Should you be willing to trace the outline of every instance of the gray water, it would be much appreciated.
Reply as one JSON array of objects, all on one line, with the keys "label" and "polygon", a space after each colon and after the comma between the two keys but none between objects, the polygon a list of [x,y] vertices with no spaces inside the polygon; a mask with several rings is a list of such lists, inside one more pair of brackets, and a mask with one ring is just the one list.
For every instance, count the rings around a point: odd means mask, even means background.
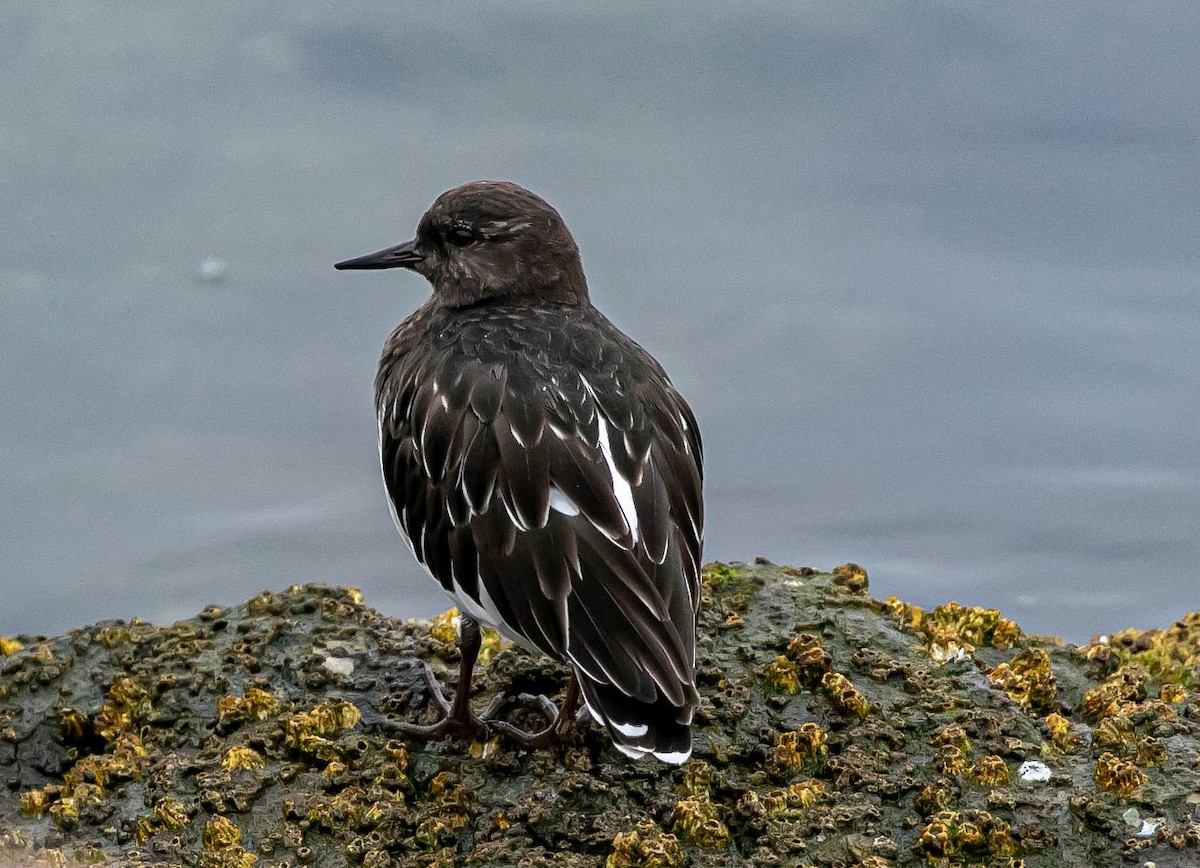
[{"label": "gray water", "polygon": [[394,534],[378,476],[371,386],[377,351],[388,331],[429,292],[409,273],[335,274],[332,262],[409,238],[420,214],[441,190],[475,177],[512,178],[557,205],[578,238],[596,303],[663,362],[700,417],[707,453],[708,558],[867,566],[874,592],[928,605],[951,599],[1000,607],[1030,629],[1080,638],[1125,626],[1162,626],[1200,604],[1200,389],[1200,21],[1189,4],[852,4],[830,3],[209,4],[157,2],[3,4],[0,17],[0,632],[53,632],[97,619],[138,615],[163,623],[298,581],[352,584],[391,615],[431,614],[447,605]]}]

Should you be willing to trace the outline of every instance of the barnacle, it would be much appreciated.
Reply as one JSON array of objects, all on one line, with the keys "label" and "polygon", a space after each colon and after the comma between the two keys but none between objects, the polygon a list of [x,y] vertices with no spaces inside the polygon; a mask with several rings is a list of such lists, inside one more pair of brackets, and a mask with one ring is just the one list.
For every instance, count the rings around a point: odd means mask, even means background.
[{"label": "barnacle", "polygon": [[1161,739],[1151,736],[1145,736],[1135,744],[1133,760],[1137,765],[1145,767],[1163,765],[1167,758],[1167,750],[1166,743]]},{"label": "barnacle", "polygon": [[931,784],[924,787],[914,799],[914,807],[921,816],[927,817],[932,816],[946,810],[949,803],[949,796],[945,789]]},{"label": "barnacle", "polygon": [[1125,751],[1135,739],[1135,730],[1132,722],[1128,716],[1121,714],[1114,714],[1099,721],[1092,731],[1092,742],[1095,747],[1120,753]]},{"label": "barnacle", "polygon": [[1094,781],[1100,790],[1114,793],[1119,796],[1129,796],[1141,789],[1148,782],[1145,775],[1134,763],[1121,759],[1108,751],[1098,757],[1094,774]]},{"label": "barnacle", "polygon": [[1052,744],[1061,751],[1069,752],[1079,745],[1080,739],[1072,731],[1070,721],[1058,712],[1049,713],[1044,719],[1043,722],[1050,736]]},{"label": "barnacle", "polygon": [[221,762],[221,767],[227,770],[248,769],[260,768],[264,766],[265,760],[259,752],[251,748],[243,746],[234,746],[229,748]]},{"label": "barnacle", "polygon": [[251,868],[257,861],[257,856],[244,850],[240,844],[242,833],[238,826],[223,816],[215,815],[206,823],[202,836],[201,868]]},{"label": "barnacle", "polygon": [[26,791],[20,795],[18,802],[21,811],[28,815],[39,817],[45,813],[51,803],[57,797],[56,786],[53,792],[48,784],[47,787]]},{"label": "barnacle", "polygon": [[786,794],[789,804],[801,807],[811,807],[826,796],[828,792],[826,784],[822,780],[810,779],[805,781],[792,784],[786,788]]},{"label": "barnacle", "polygon": [[1181,684],[1175,683],[1165,683],[1160,686],[1159,698],[1164,702],[1170,704],[1176,704],[1184,701],[1187,697],[1187,690]]},{"label": "barnacle", "polygon": [[798,671],[795,663],[787,657],[781,655],[773,660],[765,669],[764,676],[767,688],[773,692],[784,694],[794,694],[798,692],[801,686]]},{"label": "barnacle", "polygon": [[955,746],[962,754],[970,754],[972,749],[971,744],[963,728],[956,724],[941,727],[935,734],[931,743],[940,748]]},{"label": "barnacle", "polygon": [[693,759],[686,763],[681,770],[682,781],[681,788],[683,792],[690,795],[707,794],[711,783],[711,767],[705,762]]},{"label": "barnacle", "polygon": [[154,805],[154,815],[164,828],[171,830],[175,830],[185,827],[191,822],[187,810],[183,804],[171,798],[162,798]]},{"label": "barnacle", "polygon": [[832,580],[835,585],[845,587],[849,590],[857,592],[864,591],[868,588],[868,578],[867,571],[856,563],[845,563],[834,568],[832,572]]},{"label": "barnacle", "polygon": [[1001,786],[1009,781],[1009,771],[1006,763],[1001,757],[994,755],[988,755],[979,759],[971,769],[971,777],[977,782],[985,786]]},{"label": "barnacle", "polygon": [[821,687],[836,711],[845,717],[858,718],[866,717],[870,710],[869,702],[846,676],[840,673],[828,672],[821,678]]}]

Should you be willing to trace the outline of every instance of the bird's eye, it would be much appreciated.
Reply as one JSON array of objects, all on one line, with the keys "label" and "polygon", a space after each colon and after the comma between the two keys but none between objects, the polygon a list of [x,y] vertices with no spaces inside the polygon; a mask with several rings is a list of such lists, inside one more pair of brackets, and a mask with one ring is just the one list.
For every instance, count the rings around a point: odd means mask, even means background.
[{"label": "bird's eye", "polygon": [[451,245],[460,247],[469,244],[475,240],[475,234],[472,229],[466,226],[458,225],[450,228],[446,233],[446,239]]}]

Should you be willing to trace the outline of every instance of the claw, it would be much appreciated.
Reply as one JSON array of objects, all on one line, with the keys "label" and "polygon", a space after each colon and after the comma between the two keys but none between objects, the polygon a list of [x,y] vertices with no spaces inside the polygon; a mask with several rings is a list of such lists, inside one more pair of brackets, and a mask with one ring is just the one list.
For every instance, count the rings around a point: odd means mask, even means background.
[{"label": "claw", "polygon": [[559,714],[559,709],[557,705],[544,694],[535,695],[524,693],[518,695],[518,700],[524,703],[539,705],[541,710],[552,722],[556,720]]},{"label": "claw", "polygon": [[549,724],[545,729],[534,732],[525,731],[505,721],[499,720],[491,720],[488,725],[494,730],[505,735],[522,746],[533,748],[541,748],[570,741],[574,738],[575,730],[582,717],[575,707],[579,698],[578,684],[573,674],[562,701],[561,708],[544,695],[519,694],[518,699],[523,702],[535,705],[549,718]]},{"label": "claw", "polygon": [[508,698],[507,694],[502,691],[494,696],[480,716],[481,719],[489,724],[493,722],[496,715],[500,708],[504,705]]}]

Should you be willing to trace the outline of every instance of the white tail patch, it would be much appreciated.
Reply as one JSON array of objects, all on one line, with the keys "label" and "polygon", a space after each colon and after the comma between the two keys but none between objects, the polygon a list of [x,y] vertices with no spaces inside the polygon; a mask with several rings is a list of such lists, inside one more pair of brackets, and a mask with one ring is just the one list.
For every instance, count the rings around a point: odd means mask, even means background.
[{"label": "white tail patch", "polygon": [[665,763],[678,765],[684,763],[691,755],[691,749],[686,751],[674,752],[652,752],[655,758]]}]

